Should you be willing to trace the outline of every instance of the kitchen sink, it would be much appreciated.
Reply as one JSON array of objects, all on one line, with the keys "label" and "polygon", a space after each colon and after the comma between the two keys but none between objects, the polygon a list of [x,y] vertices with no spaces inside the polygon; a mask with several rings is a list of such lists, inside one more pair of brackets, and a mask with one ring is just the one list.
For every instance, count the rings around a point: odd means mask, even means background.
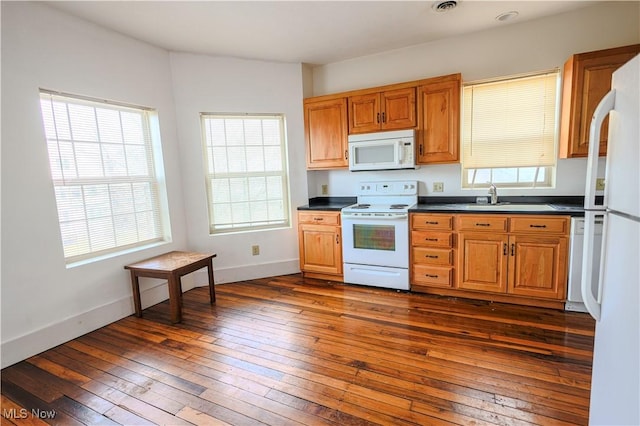
[{"label": "kitchen sink", "polygon": [[500,203],[494,205],[488,204],[483,204],[470,203],[466,204],[452,204],[442,205],[443,208],[455,210],[478,211],[529,211],[533,212],[548,211],[552,211],[556,210],[554,207],[548,204],[522,204]]}]

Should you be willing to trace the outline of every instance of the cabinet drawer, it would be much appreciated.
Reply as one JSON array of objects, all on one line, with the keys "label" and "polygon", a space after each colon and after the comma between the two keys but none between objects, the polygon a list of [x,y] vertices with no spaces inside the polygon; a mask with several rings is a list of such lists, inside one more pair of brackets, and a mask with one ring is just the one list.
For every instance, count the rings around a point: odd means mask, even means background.
[{"label": "cabinet drawer", "polygon": [[443,232],[421,231],[411,231],[411,244],[414,246],[448,247],[449,248],[453,247],[453,234],[450,232]]},{"label": "cabinet drawer", "polygon": [[419,264],[442,265],[453,265],[453,249],[441,249],[426,247],[413,247],[412,252],[412,258],[414,263]]},{"label": "cabinet drawer", "polygon": [[309,211],[305,212],[298,212],[298,218],[300,223],[309,223],[329,225],[340,226],[340,213],[329,212],[313,211]]},{"label": "cabinet drawer", "polygon": [[506,216],[492,215],[470,215],[464,214],[462,215],[458,215],[458,219],[457,226],[458,230],[488,231],[495,232],[506,232],[508,228],[508,219]]},{"label": "cabinet drawer", "polygon": [[536,216],[525,216],[521,217],[513,216],[510,220],[510,232],[537,234],[545,233],[564,234],[568,233],[570,221],[569,217],[558,217]]},{"label": "cabinet drawer", "polygon": [[412,282],[418,284],[426,284],[431,286],[448,287],[452,287],[453,283],[453,267],[443,267],[419,265],[413,265]]},{"label": "cabinet drawer", "polygon": [[413,214],[411,217],[411,229],[421,229],[444,230],[453,230],[453,222],[454,220],[452,215],[419,214]]}]

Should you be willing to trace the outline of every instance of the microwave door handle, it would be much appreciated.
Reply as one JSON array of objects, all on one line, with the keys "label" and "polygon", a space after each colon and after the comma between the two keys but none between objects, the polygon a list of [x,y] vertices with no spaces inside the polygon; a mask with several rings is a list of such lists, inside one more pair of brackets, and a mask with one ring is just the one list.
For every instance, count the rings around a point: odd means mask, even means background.
[{"label": "microwave door handle", "polygon": [[398,141],[397,142],[397,150],[398,164],[402,164],[404,161],[404,157],[403,142],[404,141],[400,140]]}]

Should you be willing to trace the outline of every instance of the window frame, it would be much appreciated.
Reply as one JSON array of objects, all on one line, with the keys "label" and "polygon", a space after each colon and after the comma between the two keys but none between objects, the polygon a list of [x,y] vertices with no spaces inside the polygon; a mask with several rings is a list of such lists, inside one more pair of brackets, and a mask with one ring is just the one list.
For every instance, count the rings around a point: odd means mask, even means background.
[{"label": "window frame", "polygon": [[[209,231],[209,235],[219,235],[270,230],[291,228],[290,190],[286,130],[286,118],[284,113],[229,113],[201,112],[200,117],[207,206]],[[213,156],[210,159],[210,154],[207,136],[206,119],[219,119],[242,120],[244,125],[244,121],[255,119],[261,120],[268,119],[277,119],[279,128],[280,170],[264,171],[239,171],[215,172]],[[249,180],[253,178],[266,178],[268,177],[278,177],[282,180],[280,185],[282,196],[274,200],[281,201],[283,218],[279,219],[253,220],[246,222],[216,223],[214,211],[216,204],[233,204],[233,201],[217,203],[213,200],[213,179],[228,179]],[[247,145],[243,135],[243,144],[234,146],[246,147],[255,145]],[[238,203],[262,201],[249,199]],[[219,145],[229,148],[229,144]],[[265,159],[263,151],[263,161]]]},{"label": "window frame", "polygon": [[[171,241],[165,188],[158,176],[162,176],[162,156],[157,125],[157,112],[152,108],[39,88],[39,97],[44,136],[47,147],[50,172],[56,204],[62,247],[67,267],[122,254]],[[94,109],[96,140],[82,139],[73,135],[74,131],[70,111],[70,106]],[[99,133],[104,129],[99,122],[99,111],[117,111],[121,142],[109,141]],[[84,225],[85,235],[75,236],[83,239],[86,234],[85,249],[73,251],[67,239],[74,236],[66,231],[65,224],[70,222]],[[131,134],[125,134],[122,117],[123,112],[139,116],[141,134],[135,136],[142,142],[131,142]],[[99,161],[102,175],[81,176],[77,162],[89,159]],[[117,147],[122,145],[122,154],[126,173],[109,171],[118,162],[107,155],[107,147]],[[69,133],[67,138],[57,127],[63,122],[57,118],[53,108],[54,103],[63,104]],[[135,238],[124,237],[118,219],[127,216],[135,222]],[[82,158],[78,152],[78,144],[96,144],[98,155]],[[81,195],[82,199],[65,204],[65,200],[60,198],[65,188],[71,192],[74,187]],[[102,190],[101,208],[108,209],[109,214],[104,214],[105,210],[98,211],[88,194],[92,191]],[[132,159],[126,148],[135,146],[144,148],[144,161]],[[118,199],[115,190],[118,186],[126,192],[127,185],[130,193],[122,210],[117,211],[123,198]],[[71,145],[73,153],[73,166],[69,166],[70,157],[62,158],[61,144]],[[68,219],[68,210],[72,205],[82,211],[82,218]],[[51,104],[51,116],[46,118],[43,103]],[[102,225],[97,227],[90,222],[102,219]],[[54,135],[47,129],[48,125],[54,125]],[[67,172],[71,167],[75,168],[75,176]],[[142,223],[151,219],[151,226],[147,227]],[[133,230],[129,227],[129,236]],[[47,122],[50,117],[54,122]],[[127,213],[121,211],[129,209]]]}]

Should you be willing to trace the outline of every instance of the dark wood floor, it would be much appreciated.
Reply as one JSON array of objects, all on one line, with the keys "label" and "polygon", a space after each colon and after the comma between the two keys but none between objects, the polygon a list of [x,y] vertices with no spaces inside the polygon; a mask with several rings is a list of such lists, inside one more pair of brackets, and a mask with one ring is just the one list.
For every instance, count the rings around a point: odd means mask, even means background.
[{"label": "dark wood floor", "polygon": [[217,305],[209,306],[207,288],[198,288],[185,293],[183,324],[170,325],[168,302],[144,310],[144,319],[131,316],[2,370],[2,424],[97,424],[308,425],[326,424],[339,425],[434,425],[445,424],[552,425],[587,424],[594,322],[585,314],[411,294],[396,291],[327,283],[294,275],[217,286]]}]

